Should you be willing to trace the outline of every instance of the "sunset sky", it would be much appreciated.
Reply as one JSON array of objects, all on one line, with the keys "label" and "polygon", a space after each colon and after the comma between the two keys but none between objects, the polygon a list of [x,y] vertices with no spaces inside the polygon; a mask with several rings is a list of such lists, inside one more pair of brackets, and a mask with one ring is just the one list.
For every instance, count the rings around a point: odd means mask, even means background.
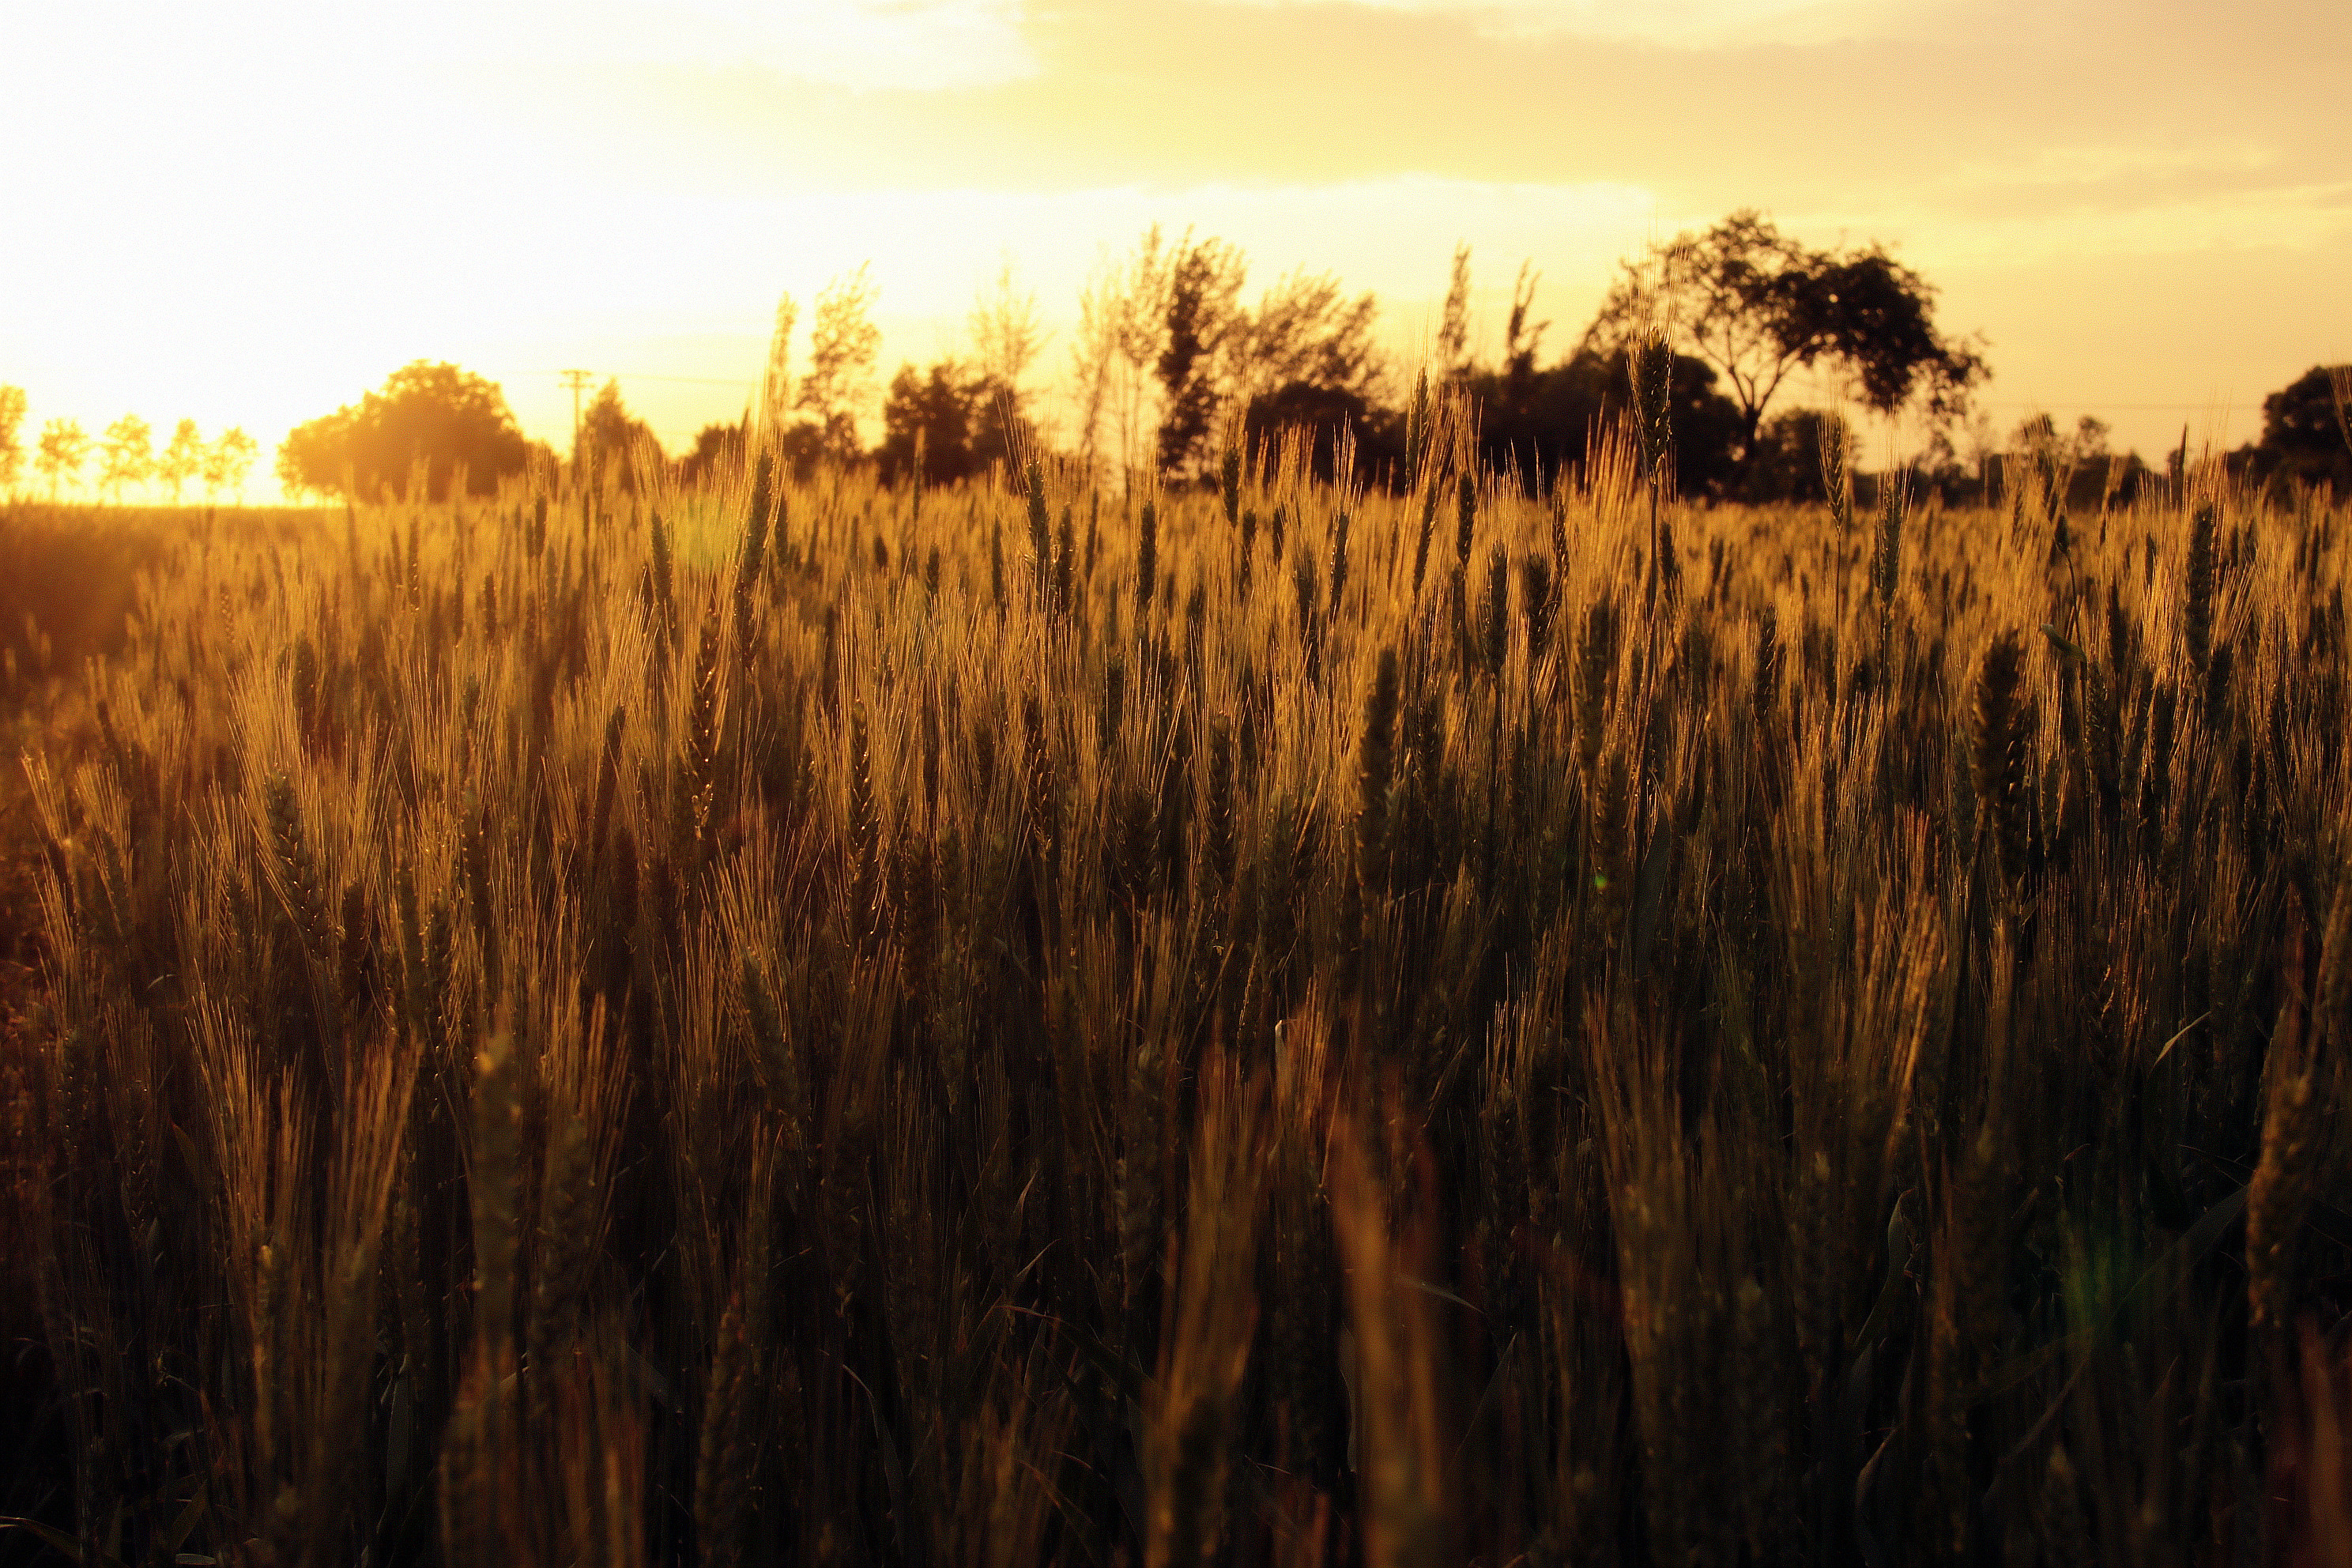
[{"label": "sunset sky", "polygon": [[955,352],[972,296],[1009,256],[1055,327],[1041,388],[1066,365],[1077,292],[1090,267],[1151,222],[1224,237],[1247,251],[1255,289],[1301,266],[1381,295],[1389,343],[1403,362],[1427,339],[1456,241],[1470,243],[1489,348],[1522,259],[1540,269],[1546,358],[1571,349],[1621,255],[1749,205],[1815,245],[1882,240],[1940,288],[1939,324],[1990,339],[1990,414],[2004,428],[2031,408],[2099,415],[2147,454],[2191,433],[2234,444],[2260,434],[2259,401],[2315,363],[2352,360],[2352,6],[2336,0],[2094,5],[2074,0],[410,0],[403,5],[7,3],[0,43],[0,380],[27,389],[30,436],[49,417],[240,424],[263,441],[257,496],[286,427],[355,398],[410,359],[449,359],[499,381],[531,435],[568,441],[567,366],[612,376],[676,451],[701,424],[739,415],[759,373],[777,294],[808,300],[834,276],[870,259],[887,338],[881,373]]}]

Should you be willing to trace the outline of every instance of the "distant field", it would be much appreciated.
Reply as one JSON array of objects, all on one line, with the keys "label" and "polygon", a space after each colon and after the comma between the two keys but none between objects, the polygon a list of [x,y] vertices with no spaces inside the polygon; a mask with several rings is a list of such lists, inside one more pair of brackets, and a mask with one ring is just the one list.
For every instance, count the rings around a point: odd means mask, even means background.
[{"label": "distant field", "polygon": [[1272,461],[1129,503],[1050,463],[1015,486],[888,490],[856,474],[643,495],[513,489],[491,502],[289,512],[0,512],[0,642],[23,782],[5,785],[9,1182],[0,1216],[0,1564],[82,1543],[121,1563],[1406,1564],[2352,1563],[2352,1250],[2344,510],[2262,507],[2209,470],[2102,512],[2028,487],[1967,511],[1888,488],[1872,511],[1682,506],[1622,443],[1549,494],[1480,469],[1449,421],[1414,431],[1406,494],[1348,492]]}]

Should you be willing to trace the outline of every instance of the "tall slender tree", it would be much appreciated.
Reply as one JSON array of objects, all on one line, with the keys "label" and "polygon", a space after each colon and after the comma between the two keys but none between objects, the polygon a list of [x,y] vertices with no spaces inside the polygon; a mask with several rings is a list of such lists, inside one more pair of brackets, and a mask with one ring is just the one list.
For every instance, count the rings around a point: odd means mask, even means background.
[{"label": "tall slender tree", "polygon": [[1320,393],[1371,400],[1377,394],[1384,366],[1372,337],[1379,302],[1371,292],[1349,298],[1335,275],[1301,272],[1292,273],[1264,292],[1255,309],[1238,317],[1227,335],[1223,371],[1230,400],[1241,410],[1284,388],[1303,384]]},{"label": "tall slender tree", "polygon": [[242,489],[258,452],[258,443],[239,426],[231,426],[215,437],[205,450],[202,465],[202,478],[209,501],[225,492],[242,498]]},{"label": "tall slender tree", "polygon": [[616,478],[625,492],[635,493],[648,473],[666,463],[657,437],[646,422],[630,413],[622,399],[617,378],[612,378],[601,389],[583,416],[575,460],[587,471],[598,471]]},{"label": "tall slender tree", "polygon": [[154,460],[151,427],[144,419],[133,414],[126,414],[109,426],[101,439],[100,448],[101,464],[100,485],[113,501],[120,502],[123,486],[145,480],[152,471]]},{"label": "tall slender tree", "polygon": [[858,449],[857,410],[870,394],[881,334],[870,315],[878,290],[869,277],[869,264],[862,264],[854,273],[834,279],[815,299],[810,346],[810,369],[802,379],[795,407],[814,416],[824,450],[838,459],[855,457]]},{"label": "tall slender tree", "polygon": [[0,384],[0,489],[14,487],[21,471],[25,455],[21,434],[27,407],[26,395],[21,387]]},{"label": "tall slender tree", "polygon": [[1447,380],[1459,380],[1471,371],[1469,342],[1470,279],[1471,247],[1466,242],[1458,244],[1453,260],[1448,291],[1443,309],[1436,354],[1441,374]]},{"label": "tall slender tree", "polygon": [[173,505],[181,504],[186,484],[198,477],[202,468],[205,446],[196,422],[192,418],[182,418],[177,424],[170,439],[154,461],[154,475],[168,488]]},{"label": "tall slender tree", "polygon": [[35,456],[36,469],[48,481],[51,502],[57,500],[62,481],[77,481],[88,459],[91,445],[90,439],[76,419],[57,418],[47,421],[39,438]]},{"label": "tall slender tree", "polygon": [[1025,408],[1027,395],[1023,383],[1051,335],[1043,320],[1035,293],[1020,289],[1013,262],[1008,254],[994,279],[978,293],[966,324],[978,373],[1008,391],[1018,406]]},{"label": "tall slender tree", "polygon": [[1246,270],[1240,250],[1214,237],[1192,243],[1189,235],[1175,253],[1170,270],[1163,345],[1155,368],[1166,401],[1158,435],[1159,467],[1164,472],[1183,470],[1193,462],[1211,428],[1219,405],[1218,358],[1230,335],[1245,322],[1237,300]]}]

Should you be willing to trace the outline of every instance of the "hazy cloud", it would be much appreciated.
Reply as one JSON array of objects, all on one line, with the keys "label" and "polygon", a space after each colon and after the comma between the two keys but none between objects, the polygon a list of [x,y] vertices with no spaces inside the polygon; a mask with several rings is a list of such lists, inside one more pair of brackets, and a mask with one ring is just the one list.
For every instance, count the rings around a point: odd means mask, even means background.
[{"label": "hazy cloud", "polygon": [[1356,8],[1458,19],[1484,36],[1518,38],[1550,34],[1685,47],[1702,47],[1760,42],[1822,42],[1879,33],[1920,5],[1902,0],[1644,0],[1638,5],[1617,0],[1223,0],[1239,5],[1313,6],[1333,12]]},{"label": "hazy cloud", "polygon": [[[1019,0],[499,0],[487,9],[500,14],[518,41],[543,53],[551,45],[556,58],[767,69],[782,77],[860,89],[935,90],[1003,83],[1035,75],[1039,64],[1024,37]],[[477,15],[482,0],[465,0],[452,10]]]},{"label": "hazy cloud", "polygon": [[[590,63],[753,68],[785,79],[862,89],[934,90],[1018,80],[1038,69],[1024,36],[1022,0],[410,0],[386,7],[320,6],[305,0],[267,0],[185,7],[79,0],[75,4],[16,7],[8,24],[10,56],[39,68],[23,75],[26,89],[78,82],[104,94],[133,82],[281,84],[328,78],[362,90],[392,79],[413,86],[485,64],[541,74]],[[266,118],[271,104],[266,98],[239,107]]]}]

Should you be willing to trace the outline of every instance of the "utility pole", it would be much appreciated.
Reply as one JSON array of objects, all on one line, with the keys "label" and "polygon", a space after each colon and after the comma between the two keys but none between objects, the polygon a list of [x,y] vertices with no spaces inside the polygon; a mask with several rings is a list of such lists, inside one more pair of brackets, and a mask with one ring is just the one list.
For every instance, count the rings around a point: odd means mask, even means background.
[{"label": "utility pole", "polygon": [[574,439],[572,458],[576,464],[580,455],[581,433],[581,394],[592,377],[593,373],[582,369],[568,369],[560,374],[572,393],[574,408]]}]

